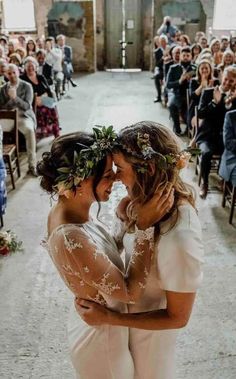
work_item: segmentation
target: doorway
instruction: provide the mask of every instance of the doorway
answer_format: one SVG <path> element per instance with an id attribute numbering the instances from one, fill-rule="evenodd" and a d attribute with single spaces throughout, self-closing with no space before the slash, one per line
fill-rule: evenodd
<path id="1" fill-rule="evenodd" d="M 106 0 L 105 5 L 105 29 L 106 51 L 106 67 L 109 69 L 127 69 L 142 68 L 142 20 L 141 16 L 142 7 L 141 0 Z"/>

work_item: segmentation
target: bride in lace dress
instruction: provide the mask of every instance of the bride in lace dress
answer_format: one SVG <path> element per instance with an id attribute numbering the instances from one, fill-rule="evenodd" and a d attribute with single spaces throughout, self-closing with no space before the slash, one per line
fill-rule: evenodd
<path id="1" fill-rule="evenodd" d="M 142 210 L 145 216 L 145 208 L 146 204 L 150 205 L 157 193 L 168 183 L 172 183 L 175 192 L 174 197 L 174 205 L 168 214 L 158 223 L 152 222 L 155 227 L 155 251 L 145 290 L 137 302 L 128 306 L 130 313 L 125 313 L 97 305 L 89 301 L 81 299 L 77 300 L 77 309 L 82 318 L 90 325 L 116 325 L 130 328 L 130 335 L 129 344 L 135 370 L 134 379 L 175 379 L 175 349 L 178 330 L 186 325 L 190 317 L 197 289 L 202 280 L 203 247 L 201 237 L 201 229 L 195 206 L 195 203 L 191 187 L 184 183 L 179 174 L 180 169 L 184 167 L 189 156 L 187 152 L 181 152 L 175 136 L 170 130 L 158 124 L 151 122 L 141 122 L 121 130 L 118 138 L 120 148 L 112 155 L 117 169 L 116 177 L 126 186 L 128 197 L 122 201 L 118 209 L 121 225 L 120 229 L 123 233 L 123 242 L 126 254 L 126 265 L 129 265 L 135 234 L 130 232 L 130 225 L 137 211 L 137 204 L 142 204 Z"/>
<path id="2" fill-rule="evenodd" d="M 41 187 L 49 193 L 58 195 L 58 201 L 50 212 L 48 219 L 48 237 L 46 246 L 53 261 L 62 279 L 76 297 L 81 297 L 106 306 L 120 312 L 127 312 L 127 304 L 134 304 L 141 295 L 145 287 L 152 260 L 154 243 L 154 227 L 143 230 L 135 226 L 135 239 L 130 261 L 126 270 L 120 257 L 115 241 L 107 232 L 102 225 L 90 218 L 89 211 L 93 201 L 108 201 L 114 178 L 112 167 L 111 147 L 115 138 L 113 130 L 105 128 L 101 131 L 96 130 L 93 135 L 82 133 L 77 133 L 61 136 L 54 141 L 50 152 L 43 153 L 42 160 L 38 162 L 37 169 L 41 179 Z M 73 304 L 68 322 L 68 332 L 70 351 L 73 365 L 76 371 L 77 378 L 84 379 L 133 379 L 134 371 L 133 362 L 128 345 L 129 330 L 125 327 L 114 327 L 107 325 L 96 327 L 87 325 L 79 316 Z M 168 205 L 163 207 L 161 213 L 158 209 L 151 212 L 154 217 L 162 216 L 168 209 Z"/>

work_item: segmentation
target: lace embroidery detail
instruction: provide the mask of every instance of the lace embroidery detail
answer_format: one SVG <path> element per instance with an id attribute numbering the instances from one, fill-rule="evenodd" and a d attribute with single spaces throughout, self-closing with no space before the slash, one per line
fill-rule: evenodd
<path id="1" fill-rule="evenodd" d="M 79 272 L 73 270 L 71 266 L 68 264 L 66 265 L 62 265 L 62 269 L 69 275 L 75 276 L 79 278 L 81 278 L 81 276 Z"/>
<path id="2" fill-rule="evenodd" d="M 130 263 L 131 265 L 135 265 L 136 263 L 136 258 L 140 256 L 141 257 L 144 253 L 144 251 L 142 250 L 138 252 L 138 251 L 133 250 L 132 253 L 132 255 L 130 259 Z"/>
<path id="3" fill-rule="evenodd" d="M 73 239 L 68 237 L 68 234 L 64 233 L 64 243 L 67 250 L 71 253 L 72 253 L 72 251 L 78 248 L 81 249 L 83 248 L 83 245 L 79 242 L 75 242 Z"/>
<path id="4" fill-rule="evenodd" d="M 141 230 L 137 228 L 135 228 L 135 234 L 137 241 L 137 243 L 141 245 L 144 244 L 145 241 L 150 241 L 150 243 L 153 243 L 153 241 L 154 227 L 149 227 L 149 228 L 145 230 Z"/>
<path id="5" fill-rule="evenodd" d="M 111 282 L 107 282 L 108 277 L 109 279 L 110 273 L 105 273 L 107 274 L 104 274 L 99 283 L 94 282 L 94 281 L 92 282 L 94 286 L 98 288 L 102 291 L 109 295 L 110 295 L 116 290 L 120 289 L 119 285 Z"/>
<path id="6" fill-rule="evenodd" d="M 110 261 L 107 255 L 105 255 L 101 250 L 100 252 L 97 248 L 93 253 L 94 259 L 96 260 L 98 256 L 102 256 L 106 261 L 110 262 Z"/>
<path id="7" fill-rule="evenodd" d="M 97 294 L 95 297 L 91 297 L 89 294 L 88 299 L 89 300 L 90 300 L 100 304 L 104 306 L 107 305 L 107 304 L 104 298 L 98 293 Z"/>

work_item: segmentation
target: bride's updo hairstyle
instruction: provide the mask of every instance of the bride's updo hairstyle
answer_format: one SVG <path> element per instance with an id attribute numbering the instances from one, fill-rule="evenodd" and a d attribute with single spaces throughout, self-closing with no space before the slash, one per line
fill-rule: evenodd
<path id="1" fill-rule="evenodd" d="M 177 205 L 182 201 L 187 201 L 195 208 L 195 196 L 193 188 L 189 184 L 184 183 L 179 174 L 179 168 L 175 165 L 169 165 L 166 167 L 162 167 L 157 159 L 155 159 L 155 152 L 167 156 L 177 156 L 181 151 L 180 145 L 174 133 L 169 129 L 157 123 L 149 121 L 142 121 L 130 126 L 123 128 L 118 135 L 119 146 L 118 150 L 123 154 L 126 161 L 131 164 L 136 175 L 136 182 L 132 190 L 133 194 L 133 200 L 131 204 L 137 203 L 144 203 L 151 198 L 158 189 L 162 189 L 170 182 L 172 183 L 175 190 L 175 198 L 174 205 L 169 214 L 170 215 L 177 209 Z M 147 158 L 139 144 L 140 136 L 146 136 L 148 139 L 148 145 L 154 151 L 153 158 L 152 154 Z M 145 171 L 139 168 L 146 164 L 147 169 Z"/>
<path id="2" fill-rule="evenodd" d="M 61 174 L 57 170 L 62 167 L 67 167 L 69 168 L 73 166 L 74 156 L 75 152 L 79 153 L 81 150 L 91 146 L 94 142 L 94 137 L 92 134 L 81 132 L 77 132 L 60 136 L 54 140 L 50 152 L 45 152 L 42 154 L 42 158 L 37 164 L 37 171 L 39 176 L 41 177 L 40 186 L 46 191 L 50 194 L 53 195 L 57 193 L 56 189 L 57 179 Z M 93 183 L 93 189 L 94 195 L 97 201 L 96 188 L 102 177 L 103 176 L 106 164 L 106 157 L 102 158 L 94 168 L 93 173 L 94 178 Z"/>

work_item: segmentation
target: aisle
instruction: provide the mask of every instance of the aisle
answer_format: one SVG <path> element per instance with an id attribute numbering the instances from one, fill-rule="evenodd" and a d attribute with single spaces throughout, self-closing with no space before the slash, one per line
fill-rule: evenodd
<path id="1" fill-rule="evenodd" d="M 40 190 L 38 179 L 23 177 L 17 184 L 17 189 L 9 194 L 9 200 L 5 221 L 6 229 L 14 230 L 24 242 L 25 252 L 0 260 L 0 332 L 1 336 L 0 353 L 0 379 L 7 379 L 73 379 L 73 372 L 67 351 L 66 326 L 67 313 L 71 303 L 72 297 L 56 273 L 47 253 L 39 244 L 46 232 L 46 218 L 50 205 L 49 197 Z M 203 286 L 199 293 L 198 300 L 189 326 L 181 333 L 178 345 L 178 379 L 232 379 L 236 377 L 235 357 L 236 353 L 236 329 L 235 325 L 236 303 L 236 255 L 235 251 L 236 241 L 236 233 L 234 228 L 228 224 L 228 211 L 221 208 L 221 195 L 215 190 L 206 201 L 198 201 L 199 214 L 202 222 L 206 254 L 205 277 Z M 80 77 L 78 87 L 74 89 L 58 104 L 63 133 L 79 130 L 90 130 L 94 124 L 113 124 L 117 129 L 137 121 L 148 119 L 170 126 L 168 111 L 159 104 L 154 104 L 154 84 L 148 72 L 132 74 L 115 74 L 99 72 Z M 113 208 L 119 197 L 119 191 L 115 191 L 111 203 L 105 205 L 102 212 L 111 220 Z M 52 140 L 50 138 L 39 143 L 38 158 L 43 151 L 48 149 Z M 195 187 L 196 181 L 192 166 L 183 174 Z"/>

